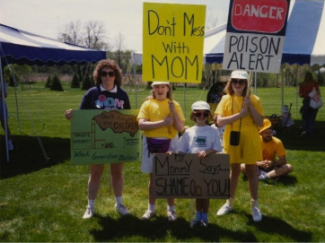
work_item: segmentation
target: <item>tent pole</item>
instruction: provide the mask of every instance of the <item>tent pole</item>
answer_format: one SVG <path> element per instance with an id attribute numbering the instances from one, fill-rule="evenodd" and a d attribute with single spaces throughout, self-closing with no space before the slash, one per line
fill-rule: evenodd
<path id="1" fill-rule="evenodd" d="M 136 67 L 135 63 L 133 67 L 134 79 L 134 83 L 135 97 L 135 109 L 137 109 L 137 92 L 136 77 Z"/>
<path id="2" fill-rule="evenodd" d="M 283 71 L 283 67 L 281 67 L 281 78 L 282 82 L 281 87 L 282 85 L 281 90 L 282 88 L 281 103 L 281 109 L 282 109 L 284 102 L 284 86 Z"/>
<path id="3" fill-rule="evenodd" d="M 254 89 L 254 94 L 257 95 L 257 74 L 258 73 L 254 72 L 254 87 L 255 91 Z"/>
<path id="4" fill-rule="evenodd" d="M 183 107 L 184 113 L 184 117 L 186 117 L 186 83 L 184 83 L 183 87 L 183 91 L 184 99 L 183 97 L 184 103 L 184 107 L 183 105 L 184 109 Z"/>
<path id="5" fill-rule="evenodd" d="M 296 84 L 296 105 L 295 114 L 295 118 L 299 117 L 298 116 L 298 91 L 299 93 L 298 88 L 298 84 L 299 70 L 299 65 L 297 65 L 297 69 Z"/>
<path id="6" fill-rule="evenodd" d="M 2 66 L 1 57 L 0 59 L 0 66 L 1 68 L 0 73 L 1 89 L 1 93 L 3 101 L 3 108 L 2 106 L 3 112 L 3 118 L 5 135 L 6 153 L 7 162 L 9 162 L 9 158 L 8 141 L 8 132 L 7 119 L 5 119 L 5 98 L 4 91 L 5 93 L 4 86 L 4 82 L 2 70 Z"/>

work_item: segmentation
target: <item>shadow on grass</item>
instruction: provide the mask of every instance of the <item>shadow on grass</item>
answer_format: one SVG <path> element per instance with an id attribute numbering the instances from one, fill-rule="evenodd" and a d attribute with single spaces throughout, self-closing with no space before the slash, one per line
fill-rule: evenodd
<path id="1" fill-rule="evenodd" d="M 288 134 L 288 132 L 281 132 L 281 130 L 277 130 L 276 138 L 277 136 L 283 143 L 285 148 L 291 150 L 295 150 L 318 151 L 324 151 L 324 147 L 325 143 L 324 144 L 325 130 L 325 121 L 316 121 L 315 124 L 315 129 L 312 136 L 310 138 L 306 137 L 301 137 L 301 127 L 302 121 L 300 120 L 294 120 L 295 123 Z"/>
<path id="2" fill-rule="evenodd" d="M 61 163 L 70 158 L 70 139 L 42 137 L 36 138 L 38 137 L 24 136 L 15 136 L 13 141 L 14 145 L 14 150 L 9 152 L 9 161 L 7 161 L 5 146 L 5 140 L 4 135 L 0 135 L 0 179 L 4 179 L 12 177 L 19 175 L 33 172 L 48 167 Z M 41 141 L 42 146 L 40 145 L 39 140 Z"/>
<path id="3" fill-rule="evenodd" d="M 263 215 L 263 217 L 262 221 L 257 223 L 253 221 L 251 215 L 250 215 L 246 213 L 246 215 L 249 220 L 248 225 L 253 225 L 255 226 L 257 230 L 262 231 L 266 233 L 271 235 L 275 234 L 277 235 L 281 235 L 283 238 L 288 239 L 288 238 L 295 242 L 308 242 L 312 241 L 312 233 L 304 231 L 298 230 L 293 227 L 284 221 L 280 219 Z"/>
<path id="4" fill-rule="evenodd" d="M 205 242 L 219 242 L 220 238 L 235 239 L 242 241 L 256 242 L 257 240 L 254 234 L 252 233 L 228 230 L 220 227 L 214 224 L 209 224 L 208 228 L 198 227 L 191 228 L 189 222 L 183 218 L 179 218 L 174 222 L 168 222 L 166 217 L 157 216 L 149 221 L 140 219 L 133 216 L 127 216 L 116 219 L 109 217 L 99 217 L 99 223 L 101 226 L 101 230 L 91 230 L 90 232 L 98 242 L 106 242 L 129 241 L 136 242 L 143 241 L 147 242 L 164 240 L 169 241 L 169 237 L 181 242 L 192 241 L 198 239 Z"/>

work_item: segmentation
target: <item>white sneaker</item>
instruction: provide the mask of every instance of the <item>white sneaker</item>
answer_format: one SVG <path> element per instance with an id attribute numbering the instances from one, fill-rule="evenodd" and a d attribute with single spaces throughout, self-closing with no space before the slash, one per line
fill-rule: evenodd
<path id="1" fill-rule="evenodd" d="M 155 214 L 155 213 L 148 210 L 147 210 L 142 217 L 142 220 L 148 220 L 156 215 Z"/>
<path id="2" fill-rule="evenodd" d="M 174 221 L 178 218 L 177 217 L 176 211 L 168 211 L 167 213 L 168 221 Z"/>
<path id="3" fill-rule="evenodd" d="M 87 219 L 93 217 L 94 215 L 94 208 L 88 206 L 87 205 L 86 210 L 83 216 L 83 219 Z"/>
<path id="4" fill-rule="evenodd" d="M 262 215 L 258 207 L 253 207 L 252 209 L 252 213 L 253 221 L 258 222 L 262 220 Z"/>
<path id="5" fill-rule="evenodd" d="M 232 209 L 233 208 L 226 203 L 218 210 L 217 215 L 220 216 L 225 215 L 231 211 Z"/>
<path id="6" fill-rule="evenodd" d="M 115 204 L 115 208 L 118 213 L 119 213 L 123 216 L 129 215 L 130 213 L 126 207 L 122 204 Z"/>

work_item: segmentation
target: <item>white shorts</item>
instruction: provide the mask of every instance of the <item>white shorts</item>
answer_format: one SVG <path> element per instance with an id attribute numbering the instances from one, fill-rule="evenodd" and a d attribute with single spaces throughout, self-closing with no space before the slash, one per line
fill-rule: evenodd
<path id="1" fill-rule="evenodd" d="M 149 153 L 147 146 L 147 140 L 145 136 L 143 134 L 142 141 L 142 152 L 141 171 L 144 173 L 152 173 L 153 171 L 153 154 Z M 178 134 L 176 134 L 176 135 L 171 141 L 170 146 L 168 151 L 176 152 L 177 150 L 179 138 Z M 155 138 L 158 139 L 167 139 L 165 138 Z"/>

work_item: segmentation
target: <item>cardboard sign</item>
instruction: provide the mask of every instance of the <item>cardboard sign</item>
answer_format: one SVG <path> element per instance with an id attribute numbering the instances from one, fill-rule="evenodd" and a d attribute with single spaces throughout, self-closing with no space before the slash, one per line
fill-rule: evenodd
<path id="1" fill-rule="evenodd" d="M 203 49 L 205 26 L 205 5 L 199 5 L 167 4 L 159 3 L 144 3 L 143 8 L 143 81 L 163 81 L 176 82 L 201 83 L 203 61 Z"/>
<path id="2" fill-rule="evenodd" d="M 290 0 L 231 0 L 230 4 L 225 47 L 222 69 L 233 70 L 240 69 L 250 71 L 273 73 L 279 73 L 285 38 L 286 25 L 289 9 Z"/>
<path id="3" fill-rule="evenodd" d="M 140 161 L 140 144 L 141 135 L 136 118 L 139 110 L 79 110 L 77 111 L 73 111 L 71 122 L 71 163 L 75 165 L 87 164 L 101 164 Z"/>
<path id="4" fill-rule="evenodd" d="M 154 189 L 155 197 L 160 198 L 167 198 L 171 197 L 176 198 L 210 198 L 225 199 L 229 198 L 230 192 L 230 182 L 229 175 L 230 171 L 229 166 L 229 154 L 211 154 L 201 160 L 197 154 L 174 154 L 170 155 L 159 153 L 153 157 L 154 168 L 153 173 Z"/>

